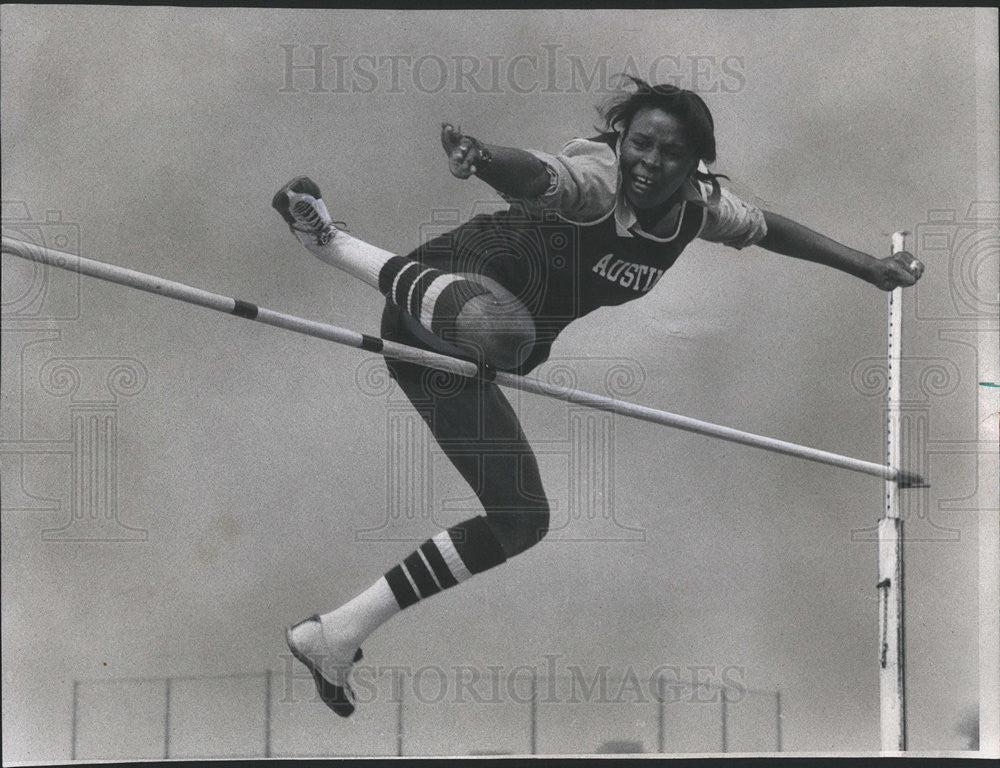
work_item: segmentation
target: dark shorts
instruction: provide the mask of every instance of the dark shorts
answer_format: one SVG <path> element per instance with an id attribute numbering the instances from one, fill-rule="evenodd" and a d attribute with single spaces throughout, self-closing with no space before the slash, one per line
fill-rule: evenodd
<path id="1" fill-rule="evenodd" d="M 578 298 L 566 277 L 568 270 L 553 265 L 570 265 L 573 261 L 561 251 L 572 248 L 574 227 L 566 222 L 534 221 L 513 209 L 492 214 L 481 214 L 447 232 L 428 240 L 406 256 L 431 268 L 464 275 L 473 280 L 480 274 L 495 281 L 523 304 L 534 321 L 535 343 L 529 356 L 511 372 L 525 375 L 549 358 L 552 345 L 558 335 L 577 315 Z M 563 243 L 557 248 L 552 242 Z"/>

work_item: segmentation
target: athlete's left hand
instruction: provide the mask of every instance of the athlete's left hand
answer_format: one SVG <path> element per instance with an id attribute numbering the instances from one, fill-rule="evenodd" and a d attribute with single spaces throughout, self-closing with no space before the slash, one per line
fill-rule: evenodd
<path id="1" fill-rule="evenodd" d="M 477 164 L 481 159 L 481 153 L 478 147 L 478 142 L 471 137 L 464 136 L 459 129 L 454 128 L 451 124 L 443 123 L 441 135 L 442 145 L 448 157 L 450 172 L 457 178 L 466 179 L 477 172 Z"/>
<path id="2" fill-rule="evenodd" d="M 920 278 L 924 271 L 924 265 L 909 252 L 901 251 L 883 259 L 879 259 L 875 274 L 870 281 L 876 286 L 885 291 L 890 291 L 896 288 L 913 286 Z"/>

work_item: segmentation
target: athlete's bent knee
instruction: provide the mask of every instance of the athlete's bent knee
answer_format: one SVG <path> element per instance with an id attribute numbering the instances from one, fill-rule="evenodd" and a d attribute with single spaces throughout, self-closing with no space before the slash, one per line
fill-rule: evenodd
<path id="1" fill-rule="evenodd" d="M 546 504 L 534 510 L 521 510 L 487 511 L 486 516 L 488 523 L 500 542 L 505 553 L 508 558 L 518 555 L 541 541 L 549 530 L 550 514 Z"/>
<path id="2" fill-rule="evenodd" d="M 534 320 L 520 302 L 501 302 L 491 295 L 479 295 L 467 302 L 458 316 L 456 324 L 457 340 L 471 348 L 489 364 L 501 369 L 515 369 L 528 359 L 536 341 Z"/>

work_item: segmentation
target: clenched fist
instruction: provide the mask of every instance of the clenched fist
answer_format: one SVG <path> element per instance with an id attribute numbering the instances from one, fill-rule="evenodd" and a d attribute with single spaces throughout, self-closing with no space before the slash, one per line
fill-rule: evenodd
<path id="1" fill-rule="evenodd" d="M 451 124 L 443 123 L 441 135 L 442 145 L 448 158 L 450 172 L 457 178 L 466 179 L 475 173 L 489 162 L 489 154 L 478 140 L 470 136 L 464 136 L 459 129 L 454 128 Z"/>
<path id="2" fill-rule="evenodd" d="M 924 271 L 924 265 L 910 253 L 905 251 L 901 251 L 890 256 L 879 260 L 879 266 L 876 276 L 870 281 L 882 290 L 889 291 L 899 287 L 911 287 L 920 279 Z"/>

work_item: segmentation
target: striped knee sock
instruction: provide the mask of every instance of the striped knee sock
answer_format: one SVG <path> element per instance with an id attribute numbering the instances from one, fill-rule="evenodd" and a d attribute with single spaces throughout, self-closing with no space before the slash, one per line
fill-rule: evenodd
<path id="1" fill-rule="evenodd" d="M 490 293 L 483 285 L 457 275 L 426 267 L 419 262 L 396 255 L 339 231 L 326 243 L 318 244 L 312 234 L 295 231 L 296 235 L 305 247 L 323 261 L 345 271 L 377 289 L 393 303 L 409 314 L 428 330 L 439 335 L 444 328 L 451 327 L 466 302 L 475 296 Z"/>
<path id="2" fill-rule="evenodd" d="M 507 559 L 498 540 L 489 527 L 484 517 L 476 517 L 441 532 L 423 544 L 400 564 L 393 568 L 384 576 L 400 608 L 404 609 L 421 600 L 464 581 L 473 575 L 503 563 Z"/>
<path id="3" fill-rule="evenodd" d="M 426 542 L 362 593 L 336 610 L 322 616 L 321 621 L 328 641 L 353 651 L 379 626 L 401 610 L 490 568 L 505 562 L 507 557 L 484 517 L 470 519 L 441 532 Z"/>
<path id="4" fill-rule="evenodd" d="M 425 328 L 438 335 L 446 328 L 452 327 L 457 317 L 467 302 L 475 296 L 490 293 L 481 283 L 469 280 L 459 275 L 427 267 L 419 262 L 400 256 L 394 256 L 386 261 L 379 272 L 378 287 L 381 293 L 416 320 Z"/>

